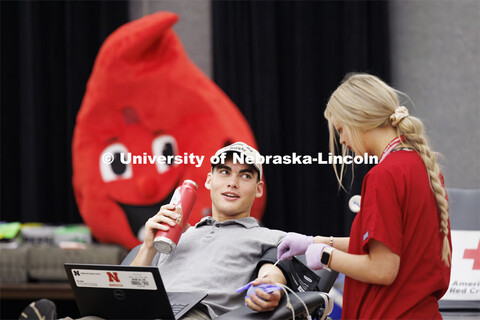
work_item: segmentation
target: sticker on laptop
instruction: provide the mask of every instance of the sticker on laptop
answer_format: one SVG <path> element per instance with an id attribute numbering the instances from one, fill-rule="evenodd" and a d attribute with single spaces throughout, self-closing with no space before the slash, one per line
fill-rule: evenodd
<path id="1" fill-rule="evenodd" d="M 78 269 L 72 269 L 71 271 L 77 287 L 115 288 L 130 289 L 157 290 L 157 289 L 153 274 L 150 272 L 126 271 L 120 271 L 114 270 L 110 271 L 104 270 Z"/>

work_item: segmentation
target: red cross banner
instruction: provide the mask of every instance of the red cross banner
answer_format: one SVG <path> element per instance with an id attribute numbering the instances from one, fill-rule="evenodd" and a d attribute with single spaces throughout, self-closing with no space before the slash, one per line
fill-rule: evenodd
<path id="1" fill-rule="evenodd" d="M 468 231 L 452 230 L 451 232 L 453 249 L 452 256 L 452 265 L 450 282 L 448 290 L 442 299 L 445 300 L 480 300 L 480 231 Z"/>

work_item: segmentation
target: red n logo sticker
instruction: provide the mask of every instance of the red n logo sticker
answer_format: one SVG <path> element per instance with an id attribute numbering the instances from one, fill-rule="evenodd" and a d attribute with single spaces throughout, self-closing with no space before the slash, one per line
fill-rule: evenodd
<path id="1" fill-rule="evenodd" d="M 118 277 L 118 273 L 116 272 L 110 273 L 112 272 L 107 272 L 107 274 L 109 278 L 109 282 L 120 282 L 119 278 Z"/>

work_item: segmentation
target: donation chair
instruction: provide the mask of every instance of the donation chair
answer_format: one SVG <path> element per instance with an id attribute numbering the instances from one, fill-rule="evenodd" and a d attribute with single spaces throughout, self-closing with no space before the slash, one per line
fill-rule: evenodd
<path id="1" fill-rule="evenodd" d="M 339 273 L 332 270 L 323 269 L 315 272 L 320 278 L 319 284 L 317 285 L 318 291 L 296 292 L 296 296 L 289 292 L 288 299 L 283 295 L 278 307 L 273 311 L 267 312 L 258 312 L 251 310 L 248 306 L 243 306 L 237 309 L 227 313 L 215 319 L 224 320 L 286 320 L 293 319 L 291 315 L 295 314 L 295 319 L 305 319 L 309 315 L 318 320 L 322 319 L 325 310 L 328 306 L 330 298 L 327 294 L 332 287 Z M 122 265 L 129 265 L 136 256 L 141 245 L 138 245 L 130 251 L 120 264 Z M 152 262 L 152 265 L 157 265 L 159 257 L 158 253 Z M 297 256 L 297 258 L 305 264 L 305 256 Z M 286 306 L 289 299 L 294 312 Z M 305 305 L 308 310 L 308 315 L 305 309 Z M 301 302 L 298 298 L 302 300 Z"/>

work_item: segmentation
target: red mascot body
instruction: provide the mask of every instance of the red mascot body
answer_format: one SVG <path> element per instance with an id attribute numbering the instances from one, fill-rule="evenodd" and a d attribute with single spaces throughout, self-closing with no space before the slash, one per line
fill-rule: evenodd
<path id="1" fill-rule="evenodd" d="M 159 12 L 129 23 L 121 27 L 108 37 L 98 54 L 77 119 L 73 141 L 73 185 L 78 206 L 82 217 L 98 241 L 119 244 L 129 249 L 140 243 L 138 238 L 147 219 L 157 213 L 161 205 L 168 203 L 176 187 L 186 179 L 193 179 L 199 186 L 198 199 L 189 220 L 192 225 L 211 212 L 210 193 L 202 186 L 211 167 L 210 158 L 217 149 L 236 141 L 242 141 L 256 147 L 254 137 L 244 117 L 226 95 L 189 60 L 172 26 L 178 19 L 176 15 L 168 12 Z M 170 164 L 159 161 L 149 162 L 155 156 L 176 156 L 181 156 L 182 164 Z M 251 215 L 260 220 L 265 204 L 265 197 L 256 200 Z M 202 166 L 191 155 L 204 156 Z M 134 163 L 134 156 L 142 156 L 140 160 Z M 148 164 L 138 163 L 147 159 Z"/>

